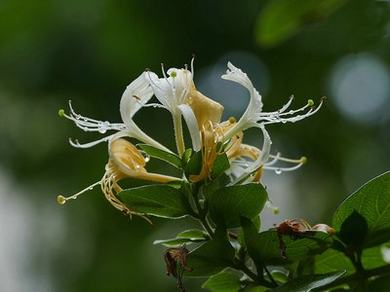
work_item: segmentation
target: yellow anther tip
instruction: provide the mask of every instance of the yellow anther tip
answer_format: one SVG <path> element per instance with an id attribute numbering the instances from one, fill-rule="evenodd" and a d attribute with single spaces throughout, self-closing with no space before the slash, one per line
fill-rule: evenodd
<path id="1" fill-rule="evenodd" d="M 172 71 L 171 73 L 170 71 L 170 77 L 175 78 L 177 75 L 176 71 Z"/>
<path id="2" fill-rule="evenodd" d="M 66 202 L 67 201 L 65 197 L 61 195 L 58 195 L 57 198 L 57 203 L 61 205 L 64 205 Z"/>
<path id="3" fill-rule="evenodd" d="M 303 156 L 304 157 L 301 157 L 300 161 L 301 159 L 301 163 L 303 163 L 303 164 L 307 162 L 308 158 L 307 160 L 307 157 Z"/>
<path id="4" fill-rule="evenodd" d="M 228 121 L 229 121 L 230 124 L 232 124 L 236 123 L 236 118 L 234 117 L 229 117 Z"/>
<path id="5" fill-rule="evenodd" d="M 280 213 L 280 209 L 278 207 L 274 207 L 273 210 L 273 214 L 276 215 Z"/>
<path id="6" fill-rule="evenodd" d="M 58 112 L 58 114 L 60 117 L 64 117 L 65 116 L 65 112 L 64 109 L 60 109 Z"/>
<path id="7" fill-rule="evenodd" d="M 309 107 L 314 106 L 314 101 L 311 99 L 310 98 L 307 102 L 308 106 L 311 106 Z"/>

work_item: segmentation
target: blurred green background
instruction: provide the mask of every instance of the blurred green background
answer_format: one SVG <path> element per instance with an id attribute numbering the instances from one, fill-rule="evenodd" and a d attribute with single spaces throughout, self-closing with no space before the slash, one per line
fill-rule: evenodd
<path id="1" fill-rule="evenodd" d="M 107 146 L 102 144 L 90 149 L 74 149 L 67 142 L 68 137 L 77 138 L 82 142 L 92 141 L 97 135 L 81 132 L 68 121 L 58 118 L 58 108 L 66 108 L 68 99 L 72 99 L 75 109 L 86 116 L 112 121 L 120 121 L 119 100 L 124 88 L 147 67 L 159 73 L 161 61 L 168 67 L 183 67 L 195 52 L 195 82 L 199 90 L 225 105 L 225 117 L 241 115 L 249 100 L 244 90 L 220 78 L 229 60 L 247 72 L 264 98 L 265 110 L 275 110 L 285 103 L 291 94 L 295 95 L 295 108 L 305 104 L 308 97 L 318 101 L 323 94 L 329 98 L 319 114 L 296 124 L 285 124 L 269 126 L 274 149 L 290 157 L 308 156 L 309 163 L 295 173 L 266 173 L 264 180 L 272 200 L 282 210 L 277 217 L 266 209 L 263 218 L 263 227 L 267 228 L 285 218 L 302 217 L 313 223 L 328 223 L 332 213 L 343 198 L 366 181 L 390 168 L 390 16 L 389 1 L 359 0 L 190 1 L 50 0 L 33 1 L 1 0 L 0 8 L 0 292 L 31 291 L 175 291 L 174 279 L 166 277 L 161 247 L 151 245 L 153 240 L 172 237 L 178 229 L 195 223 L 188 220 L 173 221 L 155 220 L 153 227 L 136 217 L 131 221 L 109 205 L 98 189 L 62 207 L 55 203 L 57 193 L 72 194 L 101 178 L 107 158 Z M 148 108 L 137 114 L 136 119 L 141 128 L 166 145 L 173 147 L 173 133 L 169 114 L 159 109 Z M 199 291 L 200 280 L 185 280 L 189 291 Z M 261 146 L 261 139 L 249 132 L 247 141 Z M 162 171 L 161 165 L 152 164 L 152 168 Z"/>

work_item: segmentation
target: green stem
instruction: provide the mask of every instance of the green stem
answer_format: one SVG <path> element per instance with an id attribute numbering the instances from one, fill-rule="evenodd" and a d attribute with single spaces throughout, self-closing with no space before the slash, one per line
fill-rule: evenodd
<path id="1" fill-rule="evenodd" d="M 352 275 L 341 278 L 340 278 L 329 284 L 321 287 L 321 289 L 325 290 L 345 284 L 363 279 L 365 280 L 371 278 L 369 277 L 378 276 L 384 276 L 388 274 L 390 274 L 390 264 L 384 266 L 372 269 L 362 271 L 361 273 L 357 272 Z"/>
<path id="2" fill-rule="evenodd" d="M 186 187 L 185 189 L 189 196 L 193 200 L 193 204 L 196 209 L 197 210 L 193 210 L 193 214 L 192 214 L 195 218 L 199 220 L 203 228 L 208 234 L 212 239 L 214 236 L 214 231 L 207 219 L 207 210 L 203 208 L 202 207 L 199 201 L 199 193 L 200 189 L 198 184 L 193 184 L 191 188 L 191 186 Z"/>
<path id="3" fill-rule="evenodd" d="M 199 200 L 199 189 L 196 187 L 194 190 L 193 194 L 195 205 L 197 209 L 198 213 L 198 218 L 200 221 L 203 227 L 207 232 L 209 234 L 210 238 L 213 238 L 214 234 L 214 230 L 213 229 L 209 223 L 206 216 L 207 216 L 207 211 L 201 207 Z"/>
<path id="4" fill-rule="evenodd" d="M 273 288 L 277 286 L 276 284 L 269 282 L 264 279 L 262 279 L 255 273 L 248 268 L 244 263 L 239 260 L 237 260 L 236 264 L 232 267 L 234 268 L 242 271 L 243 272 L 256 283 L 262 286 L 269 288 Z"/>

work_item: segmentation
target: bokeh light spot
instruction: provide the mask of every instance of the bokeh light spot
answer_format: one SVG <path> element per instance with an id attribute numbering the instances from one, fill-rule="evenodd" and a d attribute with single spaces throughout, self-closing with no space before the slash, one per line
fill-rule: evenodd
<path id="1" fill-rule="evenodd" d="M 350 119 L 357 122 L 372 122 L 370 123 L 380 122 L 385 112 L 385 104 L 389 103 L 390 95 L 390 75 L 388 70 L 382 61 L 373 55 L 369 54 L 358 54 L 360 55 L 348 56 L 343 58 L 336 64 L 333 70 L 330 81 L 330 89 L 333 97 L 335 97 L 335 103 L 340 112 Z"/>

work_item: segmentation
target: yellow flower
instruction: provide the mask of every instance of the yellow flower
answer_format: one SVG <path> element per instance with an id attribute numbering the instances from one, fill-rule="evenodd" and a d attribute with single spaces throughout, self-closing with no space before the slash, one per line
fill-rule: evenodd
<path id="1" fill-rule="evenodd" d="M 69 197 L 59 196 L 57 198 L 58 203 L 63 204 L 68 200 L 75 199 L 80 195 L 85 192 L 92 189 L 95 185 L 100 185 L 103 193 L 108 201 L 117 209 L 128 215 L 134 214 L 141 215 L 143 214 L 138 214 L 125 205 L 117 198 L 116 194 L 123 190 L 118 183 L 122 179 L 131 178 L 162 183 L 166 183 L 174 181 L 180 181 L 179 178 L 148 172 L 145 168 L 147 160 L 133 144 L 124 139 L 117 139 L 110 142 L 109 147 L 109 159 L 105 169 L 105 173 L 102 179 L 78 193 Z"/>

